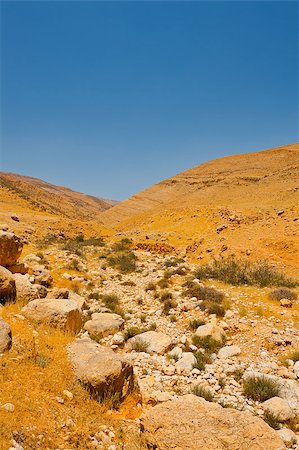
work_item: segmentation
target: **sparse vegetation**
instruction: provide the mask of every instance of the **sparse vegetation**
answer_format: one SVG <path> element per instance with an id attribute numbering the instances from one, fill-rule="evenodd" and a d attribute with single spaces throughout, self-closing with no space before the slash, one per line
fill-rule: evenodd
<path id="1" fill-rule="evenodd" d="M 200 326 L 205 324 L 205 321 L 201 319 L 194 319 L 189 321 L 189 330 L 190 328 L 193 332 L 194 331 Z"/>
<path id="2" fill-rule="evenodd" d="M 298 282 L 295 280 L 283 274 L 271 265 L 268 261 L 262 260 L 254 262 L 243 260 L 232 256 L 226 258 L 214 259 L 210 264 L 199 267 L 194 273 L 195 277 L 201 280 L 209 278 L 222 281 L 228 284 L 237 285 L 247 284 L 250 285 L 256 285 L 260 287 L 273 286 L 282 286 L 291 288 L 297 286 Z"/>
<path id="3" fill-rule="evenodd" d="M 208 387 L 201 385 L 196 385 L 191 389 L 191 393 L 199 397 L 201 397 L 205 399 L 205 400 L 209 402 L 213 402 L 213 395 L 211 391 Z"/>
<path id="4" fill-rule="evenodd" d="M 146 330 L 136 327 L 130 327 L 126 329 L 124 333 L 124 337 L 125 341 L 144 332 Z"/>
<path id="5" fill-rule="evenodd" d="M 185 262 L 183 258 L 172 257 L 174 258 L 170 258 L 164 261 L 164 267 L 168 267 L 166 268 L 172 267 L 176 267 L 178 264 L 183 263 Z"/>
<path id="6" fill-rule="evenodd" d="M 150 282 L 150 284 L 149 282 L 145 288 L 145 290 L 146 292 L 151 291 L 155 291 L 156 289 L 156 285 L 152 282 Z"/>
<path id="7" fill-rule="evenodd" d="M 265 411 L 264 416 L 264 421 L 272 428 L 276 430 L 277 430 L 280 428 L 280 424 L 276 416 L 268 411 Z"/>
<path id="8" fill-rule="evenodd" d="M 195 334 L 192 337 L 192 343 L 198 347 L 203 349 L 209 354 L 217 352 L 225 343 L 225 338 L 222 339 L 222 343 L 214 339 L 210 336 L 201 337 Z"/>
<path id="9" fill-rule="evenodd" d="M 279 385 L 276 380 L 268 378 L 262 375 L 263 376 L 251 376 L 247 378 L 243 381 L 243 391 L 245 396 L 254 400 L 262 402 L 267 400 L 273 397 L 278 396 L 279 392 Z"/>
<path id="10" fill-rule="evenodd" d="M 136 263 L 137 259 L 136 255 L 131 251 L 123 251 L 107 257 L 107 262 L 109 266 L 115 268 L 123 273 L 129 273 L 135 271 L 137 267 Z"/>
<path id="11" fill-rule="evenodd" d="M 209 356 L 205 353 L 201 351 L 197 351 L 194 355 L 196 359 L 196 363 L 194 363 L 193 368 L 195 368 L 199 370 L 203 370 L 205 369 L 205 365 L 210 362 L 210 360 Z"/>
<path id="12" fill-rule="evenodd" d="M 293 291 L 287 288 L 281 288 L 273 290 L 269 293 L 269 295 L 270 299 L 275 300 L 287 299 L 293 301 L 295 301 L 297 298 L 297 294 Z"/>
<path id="13" fill-rule="evenodd" d="M 138 339 L 137 339 L 131 344 L 132 350 L 133 350 L 137 352 L 146 352 L 149 346 L 149 343 L 145 341 Z"/>

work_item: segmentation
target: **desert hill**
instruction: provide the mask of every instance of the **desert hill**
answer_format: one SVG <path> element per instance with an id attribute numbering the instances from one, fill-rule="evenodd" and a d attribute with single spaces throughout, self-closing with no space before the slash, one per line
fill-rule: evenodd
<path id="1" fill-rule="evenodd" d="M 97 219 L 101 212 L 111 207 L 115 202 L 98 198 L 74 191 L 70 189 L 54 185 L 38 179 L 5 172 L 0 172 L 0 224 L 16 231 L 21 235 L 25 236 L 33 232 L 37 239 L 47 234 L 56 233 L 62 233 L 66 232 L 75 234 L 82 231 L 87 235 L 106 234 L 106 230 Z M 20 221 L 12 221 L 11 216 L 16 216 Z"/>
<path id="2" fill-rule="evenodd" d="M 299 213 L 299 143 L 254 153 L 235 155 L 211 161 L 188 170 L 155 185 L 102 213 L 101 219 L 105 225 L 126 233 L 130 232 L 144 242 L 144 248 L 149 247 L 156 242 L 161 240 L 176 247 L 180 247 L 200 259 L 223 252 L 245 253 L 249 257 L 269 257 L 286 262 L 291 266 L 298 266 L 298 237 L 297 233 Z"/>

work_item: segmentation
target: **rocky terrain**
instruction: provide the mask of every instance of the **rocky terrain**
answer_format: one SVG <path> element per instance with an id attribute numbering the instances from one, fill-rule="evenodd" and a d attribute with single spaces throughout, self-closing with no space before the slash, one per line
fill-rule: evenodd
<path id="1" fill-rule="evenodd" d="M 117 450 L 198 450 L 260 450 L 299 449 L 299 373 L 298 202 L 298 143 L 293 145 L 256 154 L 237 156 L 210 162 L 165 181 L 104 212 L 97 210 L 97 200 L 21 177 L 1 174 L 0 223 L 0 450 L 69 450 L 82 449 Z M 48 195 L 56 197 L 51 210 Z"/>
<path id="2" fill-rule="evenodd" d="M 23 250 L 23 236 L 17 237 L 13 232 L 13 220 L 11 225 L 3 225 L 0 234 L 0 283 L 1 311 L 0 336 L 1 368 L 0 419 L 1 423 L 0 444 L 2 449 L 68 449 L 85 448 L 108 449 L 265 449 L 298 448 L 299 388 L 299 366 L 298 291 L 295 280 L 280 274 L 282 282 L 291 287 L 277 288 L 276 271 L 265 287 L 247 284 L 233 285 L 209 278 L 199 279 L 197 267 L 181 255 L 154 253 L 134 249 L 134 242 L 126 238 L 111 239 L 57 236 L 42 240 L 33 238 Z"/>
<path id="3" fill-rule="evenodd" d="M 208 162 L 174 176 L 155 185 L 102 213 L 101 218 L 105 226 L 113 228 L 133 237 L 145 248 L 149 249 L 163 245 L 164 248 L 185 250 L 189 258 L 205 261 L 220 254 L 234 253 L 246 255 L 248 259 L 270 258 L 289 271 L 298 274 L 299 264 L 298 228 L 299 208 L 299 143 L 255 153 L 234 155 Z"/>

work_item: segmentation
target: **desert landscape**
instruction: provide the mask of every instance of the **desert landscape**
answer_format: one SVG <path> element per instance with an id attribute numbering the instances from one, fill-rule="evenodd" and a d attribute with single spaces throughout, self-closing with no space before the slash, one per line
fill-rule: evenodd
<path id="1" fill-rule="evenodd" d="M 78 449 L 125 450 L 268 450 L 299 449 L 299 142 L 258 152 L 229 156 L 207 162 L 163 181 L 121 202 L 89 196 L 33 178 L 0 171 L 0 448 L 4 450 L 73 450 Z"/>

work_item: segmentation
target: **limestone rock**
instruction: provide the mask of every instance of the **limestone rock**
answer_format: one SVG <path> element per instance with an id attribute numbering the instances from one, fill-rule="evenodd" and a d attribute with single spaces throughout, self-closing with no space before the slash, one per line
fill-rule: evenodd
<path id="1" fill-rule="evenodd" d="M 298 361 L 294 364 L 293 369 L 294 373 L 299 380 L 299 361 Z"/>
<path id="2" fill-rule="evenodd" d="M 69 297 L 69 290 L 66 288 L 54 288 L 50 293 L 51 298 L 59 299 L 58 298 L 64 299 L 68 299 Z"/>
<path id="3" fill-rule="evenodd" d="M 14 274 L 13 276 L 16 286 L 16 290 L 17 300 L 24 304 L 36 299 L 45 297 L 47 293 L 46 287 L 36 284 L 32 284 L 29 279 L 29 275 Z"/>
<path id="4" fill-rule="evenodd" d="M 101 400 L 116 395 L 122 400 L 133 390 L 135 386 L 134 382 L 133 369 L 132 365 L 121 356 L 117 354 L 111 349 L 100 345 L 96 343 L 86 336 L 77 339 L 67 347 L 70 359 L 77 377 L 88 389 L 94 397 Z"/>
<path id="5" fill-rule="evenodd" d="M 4 304 L 9 301 L 14 301 L 16 296 L 16 285 L 13 276 L 10 271 L 5 268 L 1 266 L 0 267 L 0 304 Z"/>
<path id="6" fill-rule="evenodd" d="M 288 448 L 292 448 L 293 444 L 298 442 L 298 440 L 295 433 L 290 429 L 288 428 L 283 428 L 279 430 L 278 429 L 277 433 L 279 436 L 281 438 Z"/>
<path id="7" fill-rule="evenodd" d="M 196 359 L 192 352 L 183 352 L 181 358 L 177 361 L 175 365 L 176 367 L 184 372 L 190 372 L 193 368 L 194 364 L 196 363 Z"/>
<path id="8" fill-rule="evenodd" d="M 35 281 L 35 283 L 40 284 L 44 286 L 49 287 L 52 283 L 53 279 L 51 275 L 49 270 L 47 269 L 42 265 L 38 265 L 33 267 L 32 271 Z"/>
<path id="9" fill-rule="evenodd" d="M 226 338 L 226 334 L 221 326 L 218 325 L 216 320 L 212 320 L 211 322 L 204 325 L 199 326 L 196 331 L 195 334 L 200 337 L 206 337 L 210 336 L 213 339 L 219 342 L 221 342 Z"/>
<path id="10" fill-rule="evenodd" d="M 287 401 L 279 397 L 273 397 L 262 404 L 264 410 L 270 413 L 280 422 L 284 422 L 290 420 L 294 415 L 294 414 Z"/>
<path id="11" fill-rule="evenodd" d="M 16 263 L 21 254 L 23 246 L 22 239 L 12 233 L 4 231 L 0 231 L 0 265 L 6 267 L 11 266 Z"/>
<path id="12" fill-rule="evenodd" d="M 85 330 L 89 332 L 90 336 L 101 337 L 116 333 L 123 327 L 124 321 L 121 316 L 111 313 L 93 313 L 91 320 L 87 321 L 84 326 Z"/>
<path id="13" fill-rule="evenodd" d="M 128 343 L 131 348 L 135 346 L 133 345 L 137 342 L 146 344 L 147 346 L 145 351 L 148 353 L 154 353 L 163 354 L 171 348 L 172 344 L 172 339 L 167 335 L 161 332 L 151 331 L 147 331 L 136 336 L 130 339 L 129 339 Z"/>
<path id="14" fill-rule="evenodd" d="M 146 448 L 156 448 L 160 450 L 197 450 L 203 448 L 207 450 L 282 450 L 286 448 L 280 437 L 262 420 L 247 412 L 241 412 L 234 409 L 224 408 L 217 404 L 209 402 L 191 394 L 157 405 L 147 412 L 141 419 L 142 438 Z"/>
<path id="15" fill-rule="evenodd" d="M 224 359 L 239 355 L 241 353 L 241 349 L 236 345 L 232 345 L 230 346 L 226 346 L 220 349 L 218 353 L 218 357 L 222 359 Z"/>
<path id="16" fill-rule="evenodd" d="M 9 325 L 4 319 L 0 317 L 0 353 L 4 353 L 2 352 L 7 351 L 11 348 L 12 344 L 12 338 L 11 329 Z"/>
<path id="17" fill-rule="evenodd" d="M 47 298 L 30 301 L 22 310 L 22 314 L 27 318 L 38 323 L 44 322 L 67 331 L 78 333 L 82 326 L 81 312 L 79 307 L 76 302 L 68 299 L 56 299 Z"/>

